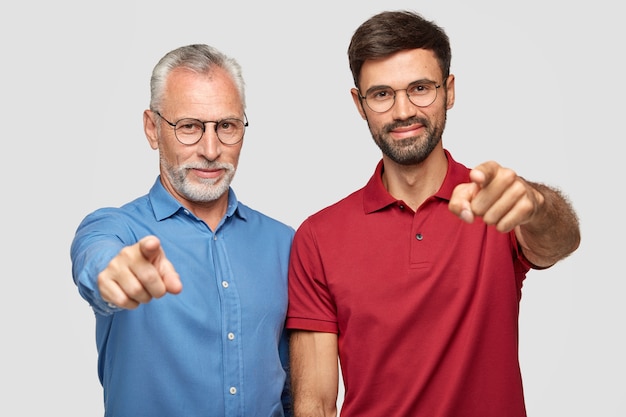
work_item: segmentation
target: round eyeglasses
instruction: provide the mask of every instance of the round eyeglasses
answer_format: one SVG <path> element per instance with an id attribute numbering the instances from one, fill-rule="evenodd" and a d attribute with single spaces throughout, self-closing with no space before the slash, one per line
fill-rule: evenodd
<path id="1" fill-rule="evenodd" d="M 191 118 L 185 118 L 173 123 L 164 118 L 158 111 L 153 111 L 157 115 L 172 127 L 174 128 L 175 136 L 179 142 L 185 145 L 193 145 L 200 141 L 206 129 L 206 123 L 215 123 L 214 129 L 220 142 L 226 145 L 234 145 L 240 142 L 243 138 L 248 122 L 245 112 L 244 117 L 245 121 L 235 118 L 228 118 L 215 121 L 203 121 Z"/>
<path id="2" fill-rule="evenodd" d="M 363 97 L 359 92 L 359 98 L 364 100 L 369 108 L 373 111 L 379 113 L 383 113 L 391 109 L 395 103 L 396 95 L 397 91 L 404 91 L 412 104 L 419 107 L 426 107 L 432 104 L 437 99 L 437 91 L 440 85 L 433 81 L 426 81 L 424 82 L 415 82 L 410 84 L 404 89 L 399 89 L 395 90 L 387 86 L 370 88 Z"/>

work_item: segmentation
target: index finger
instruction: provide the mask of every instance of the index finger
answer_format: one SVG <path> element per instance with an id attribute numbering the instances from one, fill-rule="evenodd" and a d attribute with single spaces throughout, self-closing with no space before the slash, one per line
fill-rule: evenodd
<path id="1" fill-rule="evenodd" d="M 488 161 L 480 164 L 470 171 L 470 180 L 478 184 L 482 188 L 486 186 L 495 178 L 497 171 L 500 165 L 494 161 Z"/>
<path id="2" fill-rule="evenodd" d="M 158 238 L 154 236 L 147 236 L 139 241 L 139 247 L 142 255 L 149 264 L 141 266 L 143 273 L 138 270 L 135 273 L 142 283 L 147 292 L 154 298 L 160 298 L 167 292 L 176 294 L 182 290 L 182 286 L 179 275 L 172 264 L 167 257 L 162 247 Z"/>
<path id="3" fill-rule="evenodd" d="M 156 236 L 150 235 L 139 240 L 139 249 L 141 254 L 147 261 L 151 263 L 155 263 L 158 256 L 160 256 L 162 251 L 161 249 L 160 240 Z"/>

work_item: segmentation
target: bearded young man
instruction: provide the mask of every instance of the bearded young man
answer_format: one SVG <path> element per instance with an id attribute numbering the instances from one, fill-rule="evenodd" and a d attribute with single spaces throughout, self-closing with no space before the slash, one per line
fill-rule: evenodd
<path id="1" fill-rule="evenodd" d="M 455 78 L 450 72 L 451 53 L 448 37 L 439 26 L 410 11 L 382 12 L 363 23 L 355 32 L 347 52 L 356 88 L 350 90 L 357 109 L 382 152 L 382 158 L 366 186 L 305 220 L 295 234 L 290 260 L 287 326 L 292 331 L 290 345 L 292 384 L 296 417 L 335 416 L 340 362 L 345 391 L 341 417 L 522 417 L 526 415 L 518 356 L 518 315 L 522 284 L 528 270 L 548 268 L 569 255 L 580 245 L 578 218 L 564 197 L 551 187 L 524 180 L 512 170 L 491 161 L 470 169 L 455 161 L 442 142 L 447 112 L 455 102 Z"/>

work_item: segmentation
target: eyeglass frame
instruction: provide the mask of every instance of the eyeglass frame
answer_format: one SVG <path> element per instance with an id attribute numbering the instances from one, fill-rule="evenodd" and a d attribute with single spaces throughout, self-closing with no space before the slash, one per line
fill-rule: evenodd
<path id="1" fill-rule="evenodd" d="M 184 145 L 191 146 L 197 144 L 201 140 L 204 135 L 206 131 L 206 123 L 214 123 L 214 130 L 219 141 L 223 144 L 227 146 L 233 146 L 239 144 L 243 139 L 245 135 L 245 131 L 249 124 L 246 113 L 244 111 L 244 120 L 232 117 L 233 118 L 226 118 L 215 121 L 207 120 L 209 121 L 203 121 L 198 119 L 187 117 L 180 119 L 174 123 L 171 122 L 161 115 L 159 111 L 155 110 L 151 110 L 169 125 L 173 128 L 175 136 L 178 142 Z M 199 122 L 202 126 L 202 133 L 196 141 L 192 143 L 187 143 L 183 142 L 178 138 L 176 125 L 183 120 L 190 120 Z M 220 123 L 229 120 L 236 120 L 243 123 L 243 131 L 241 137 L 236 142 L 230 143 L 226 143 L 220 138 L 217 130 Z"/>
<path id="2" fill-rule="evenodd" d="M 377 89 L 383 89 L 388 88 L 393 91 L 393 100 L 390 106 L 386 110 L 382 111 L 378 111 L 373 109 L 370 105 L 368 101 L 366 96 L 361 95 L 361 90 L 357 88 L 358 96 L 360 100 L 364 101 L 369 109 L 376 113 L 382 114 L 392 109 L 395 104 L 398 91 L 405 91 L 405 93 L 409 102 L 417 107 L 423 108 L 432 105 L 437 99 L 438 93 L 438 89 L 443 85 L 445 85 L 445 81 L 442 83 L 438 84 L 437 81 L 427 80 L 417 80 L 419 81 L 414 81 L 408 84 L 406 88 L 402 89 L 393 89 L 389 86 L 378 87 Z M 433 100 L 429 104 L 425 105 L 419 105 L 413 102 L 407 90 L 414 84 L 431 84 L 435 86 L 435 94 Z"/>

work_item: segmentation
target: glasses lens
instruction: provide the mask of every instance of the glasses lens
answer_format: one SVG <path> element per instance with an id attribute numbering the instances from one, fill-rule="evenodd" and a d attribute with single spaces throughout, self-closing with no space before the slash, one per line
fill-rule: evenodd
<path id="1" fill-rule="evenodd" d="M 200 140 L 204 132 L 204 125 L 201 121 L 194 119 L 182 119 L 177 122 L 175 128 L 175 132 L 176 136 L 181 143 L 186 144 L 193 144 Z"/>
<path id="2" fill-rule="evenodd" d="M 370 109 L 376 112 L 385 112 L 390 109 L 393 105 L 395 101 L 395 91 L 390 88 L 383 88 L 381 89 L 377 89 L 367 92 L 366 98 L 366 102 Z"/>
<path id="3" fill-rule="evenodd" d="M 427 107 L 435 101 L 437 94 L 437 87 L 435 83 L 417 83 L 409 86 L 406 90 L 408 96 L 411 102 L 415 105 L 419 107 Z"/>
<path id="4" fill-rule="evenodd" d="M 216 125 L 216 132 L 218 137 L 223 143 L 228 144 L 234 144 L 238 142 L 243 138 L 245 127 L 244 122 L 238 119 L 226 119 L 219 121 Z"/>

